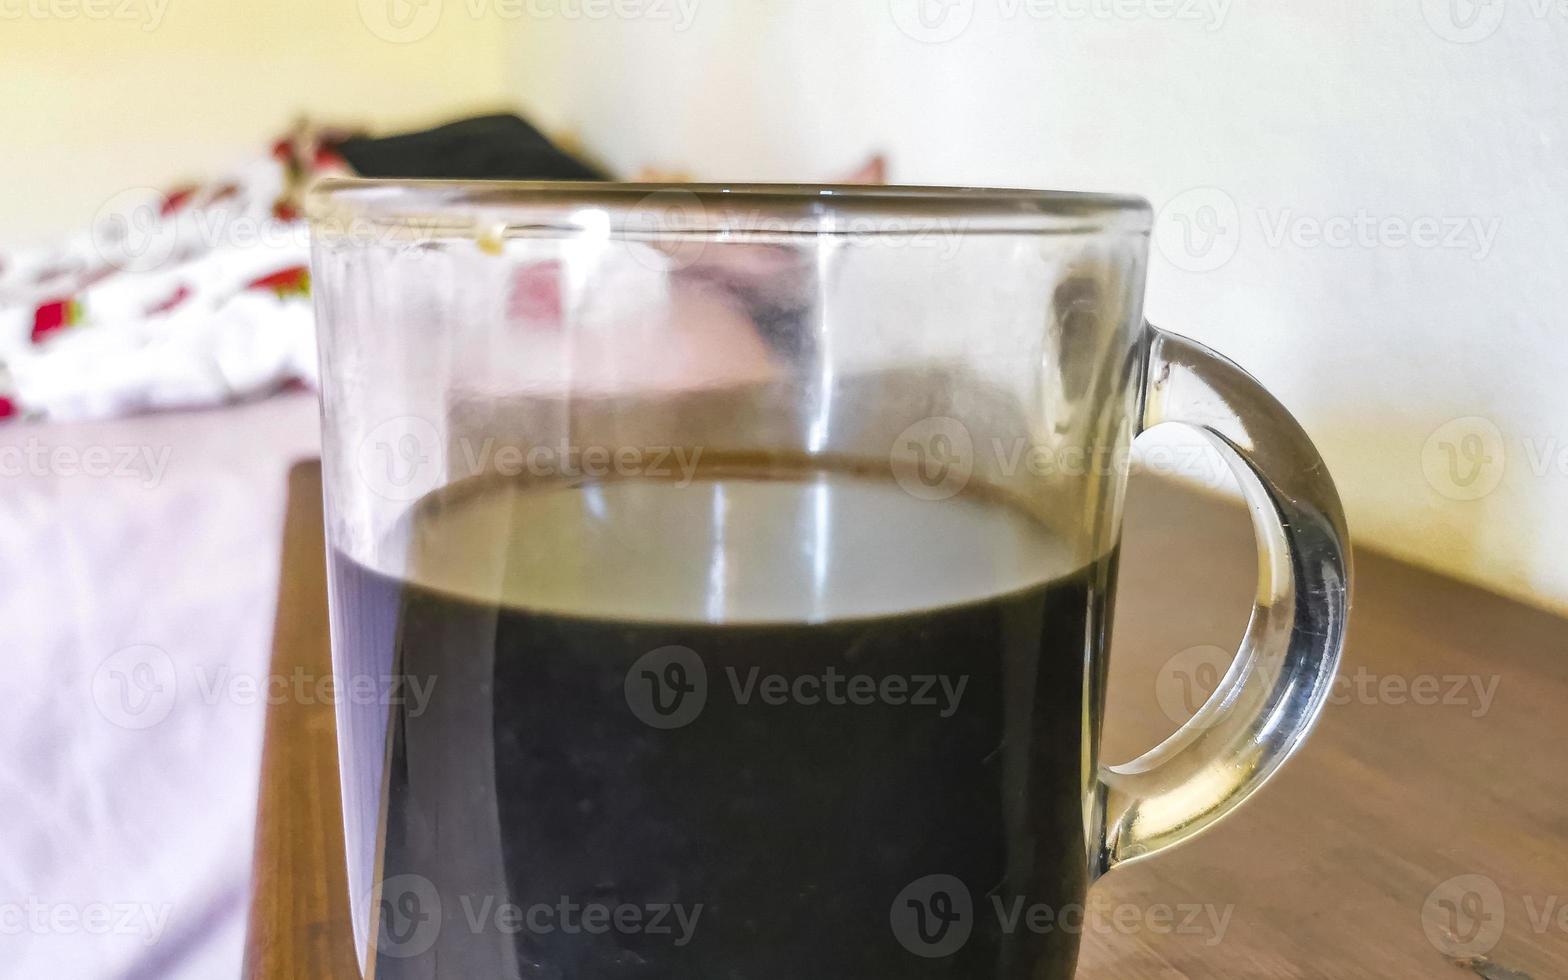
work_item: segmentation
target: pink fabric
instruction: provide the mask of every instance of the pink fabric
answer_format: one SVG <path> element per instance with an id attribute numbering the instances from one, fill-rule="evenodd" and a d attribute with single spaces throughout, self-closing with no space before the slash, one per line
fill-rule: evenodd
<path id="1" fill-rule="evenodd" d="M 86 423 L 0 425 L 0 620 L 7 624 L 7 707 L 0 719 L 0 976 L 103 980 L 132 977 L 208 980 L 239 975 L 244 935 L 264 703 L 246 695 L 243 678 L 264 678 L 268 669 L 287 466 L 317 453 L 318 425 L 314 395 L 297 393 L 233 409 Z"/>

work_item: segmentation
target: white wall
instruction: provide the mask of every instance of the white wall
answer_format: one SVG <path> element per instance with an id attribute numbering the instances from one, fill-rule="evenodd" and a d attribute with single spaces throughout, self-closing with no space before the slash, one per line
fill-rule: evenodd
<path id="1" fill-rule="evenodd" d="M 1347 500 L 1353 532 L 1365 543 L 1542 604 L 1568 609 L 1568 34 L 1568 6 L 1541 0 L 1402 0 L 1372 4 L 1346 0 L 856 0 L 625 0 L 620 10 L 647 16 L 570 16 L 568 3 L 515 28 L 512 89 L 544 122 L 569 131 L 622 171 L 657 164 L 716 179 L 800 179 L 834 173 L 874 148 L 890 153 L 897 182 L 995 184 L 1141 192 L 1163 209 L 1148 307 L 1150 319 L 1214 345 L 1247 366 L 1297 412 L 1324 452 Z M 1353 233 L 1359 215 L 1373 221 L 1366 240 L 1325 244 L 1314 223 Z M 1183 243 L 1183 220 L 1218 234 Z M 922 28 L 916 3 L 933 13 Z"/>

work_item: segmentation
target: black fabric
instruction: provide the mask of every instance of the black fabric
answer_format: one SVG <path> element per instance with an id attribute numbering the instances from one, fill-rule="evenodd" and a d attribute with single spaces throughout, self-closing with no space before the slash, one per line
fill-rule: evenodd
<path id="1" fill-rule="evenodd" d="M 381 138 L 357 137 L 345 141 L 336 149 L 359 176 L 370 178 L 413 179 L 518 179 L 605 180 L 607 176 L 560 149 L 529 123 L 516 115 L 498 114 L 461 120 L 432 129 Z"/>
<path id="2" fill-rule="evenodd" d="M 420 179 L 609 180 L 608 176 L 560 149 L 524 119 L 514 115 L 498 114 L 461 120 L 432 129 L 381 138 L 353 137 L 335 148 L 360 177 L 390 179 Z M 716 250 L 709 259 L 672 273 L 675 277 L 700 282 L 726 295 L 752 318 L 761 337 L 776 352 L 793 362 L 807 363 L 813 350 L 815 333 L 806 322 L 814 300 L 809 254 L 789 246 L 740 246 L 765 249 L 775 260 L 760 271 L 724 261 L 725 250 Z"/>

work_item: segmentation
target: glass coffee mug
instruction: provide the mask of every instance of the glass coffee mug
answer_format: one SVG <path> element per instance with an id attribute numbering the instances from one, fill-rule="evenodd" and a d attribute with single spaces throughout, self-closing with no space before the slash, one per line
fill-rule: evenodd
<path id="1" fill-rule="evenodd" d="M 389 978 L 1059 978 L 1074 974 L 1078 936 L 1011 909 L 1079 909 L 1097 877 L 1203 832 L 1254 793 L 1301 743 L 1326 701 L 1344 637 L 1349 575 L 1342 508 L 1320 458 L 1288 412 L 1232 363 L 1141 318 L 1152 215 L 1141 199 L 1019 191 L 803 187 L 342 181 L 320 186 L 311 202 L 320 338 L 333 649 L 351 900 L 363 973 Z M 1255 519 L 1260 558 L 1258 602 L 1236 661 L 1204 708 L 1166 742 L 1127 766 L 1101 764 L 1100 729 L 1128 450 L 1137 433 L 1167 421 L 1203 432 L 1232 464 Z"/>

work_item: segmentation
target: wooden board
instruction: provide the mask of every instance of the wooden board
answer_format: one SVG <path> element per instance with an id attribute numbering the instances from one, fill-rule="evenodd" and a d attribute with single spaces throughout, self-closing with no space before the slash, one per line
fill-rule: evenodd
<path id="1" fill-rule="evenodd" d="M 1568 976 L 1568 622 L 1372 553 L 1359 552 L 1351 639 L 1340 686 L 1313 740 L 1255 801 L 1201 840 L 1159 858 L 1116 871 L 1095 886 L 1085 917 L 1081 976 L 1127 980 L 1235 978 L 1431 978 L 1533 980 Z M 1232 647 L 1246 620 L 1256 570 L 1251 532 L 1239 508 L 1153 480 L 1138 478 L 1129 499 L 1105 745 L 1109 759 L 1131 758 L 1163 737 L 1214 676 L 1204 665 Z M 345 978 L 357 976 L 347 906 L 332 708 L 324 703 L 273 706 L 267 723 L 246 976 L 256 978 Z M 308 463 L 292 473 L 273 671 L 324 676 L 330 669 L 326 621 L 319 467 Z"/>
<path id="2" fill-rule="evenodd" d="M 248 938 L 243 975 L 248 978 L 331 980 L 358 977 L 349 910 L 333 706 L 322 699 L 284 699 L 269 707 L 264 740 Z M 272 667 L 274 676 L 292 677 L 296 670 L 317 678 L 330 673 L 321 481 L 319 463 L 299 464 L 290 473 Z"/>

